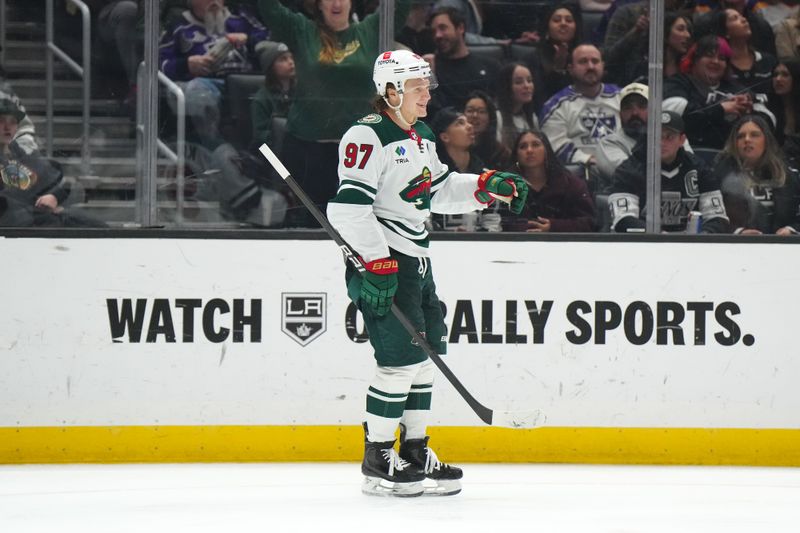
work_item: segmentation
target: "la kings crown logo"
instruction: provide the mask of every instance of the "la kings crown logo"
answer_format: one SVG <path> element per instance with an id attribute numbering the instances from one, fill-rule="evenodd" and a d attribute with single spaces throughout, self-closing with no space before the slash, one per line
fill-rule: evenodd
<path id="1" fill-rule="evenodd" d="M 616 131 L 617 127 L 617 120 L 615 115 L 608 113 L 605 109 L 598 107 L 586 106 L 580 113 L 579 118 L 581 126 L 588 135 L 581 136 L 581 141 L 585 144 L 596 144 L 600 138 L 604 137 Z"/>
<path id="2" fill-rule="evenodd" d="M 282 293 L 282 315 L 281 330 L 301 346 L 307 345 L 326 331 L 326 319 L 327 297 L 326 293 Z"/>

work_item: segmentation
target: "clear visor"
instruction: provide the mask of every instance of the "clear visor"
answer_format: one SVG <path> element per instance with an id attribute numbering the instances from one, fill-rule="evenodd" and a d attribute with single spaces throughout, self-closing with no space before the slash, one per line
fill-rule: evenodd
<path id="1" fill-rule="evenodd" d="M 432 91 L 438 87 L 438 82 L 434 74 L 432 72 L 429 76 L 410 79 L 404 82 L 404 93 L 409 94 L 413 92 L 418 92 L 427 89 L 428 91 Z"/>

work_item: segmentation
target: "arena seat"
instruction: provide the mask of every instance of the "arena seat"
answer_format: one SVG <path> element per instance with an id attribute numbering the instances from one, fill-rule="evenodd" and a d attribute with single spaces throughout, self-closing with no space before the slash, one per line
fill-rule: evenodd
<path id="1" fill-rule="evenodd" d="M 605 12 L 599 11 L 581 11 L 582 29 L 582 34 L 585 42 L 590 42 L 595 38 L 594 33 L 602 20 Z M 604 36 L 597 36 L 600 41 L 598 44 L 602 45 Z"/>
<path id="2" fill-rule="evenodd" d="M 226 104 L 228 112 L 226 121 L 230 126 L 230 130 L 226 136 L 236 147 L 247 148 L 252 138 L 251 103 L 255 94 L 264 84 L 264 75 L 246 74 L 231 74 L 226 77 Z"/>
<path id="3" fill-rule="evenodd" d="M 596 216 L 595 221 L 598 233 L 607 233 L 611 231 L 611 219 L 608 200 L 610 195 L 604 194 L 597 194 L 594 198 Z"/>
<path id="4" fill-rule="evenodd" d="M 520 62 L 526 64 L 531 64 L 536 53 L 537 47 L 530 45 L 515 44 L 511 43 L 509 51 L 511 60 Z"/>
<path id="5" fill-rule="evenodd" d="M 692 150 L 694 154 L 703 160 L 707 166 L 711 167 L 715 164 L 715 160 L 717 156 L 721 150 L 715 148 L 705 147 L 694 147 L 693 145 Z"/>
<path id="6" fill-rule="evenodd" d="M 568 163 L 564 165 L 568 171 L 576 178 L 587 180 L 586 172 L 586 168 L 584 164 L 578 163 Z"/>
<path id="7" fill-rule="evenodd" d="M 272 119 L 272 137 L 271 148 L 276 153 L 281 153 L 283 141 L 287 130 L 287 117 L 274 116 Z"/>
<path id="8" fill-rule="evenodd" d="M 506 51 L 504 46 L 500 44 L 486 44 L 484 45 L 471 45 L 468 47 L 471 54 L 491 59 L 500 63 L 504 63 L 506 60 Z"/>

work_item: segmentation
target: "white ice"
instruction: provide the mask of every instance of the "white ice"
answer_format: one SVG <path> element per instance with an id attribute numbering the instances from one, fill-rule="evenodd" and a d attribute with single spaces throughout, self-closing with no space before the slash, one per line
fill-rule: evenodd
<path id="1" fill-rule="evenodd" d="M 396 531 L 444 533 L 527 531 L 569 533 L 717 533 L 795 533 L 800 531 L 800 468 L 683 467 L 485 464 L 464 464 L 463 492 L 457 496 L 402 499 L 361 495 L 358 464 L 292 464 L 58 465 L 0 466 L 0 533 L 185 532 L 365 532 Z"/>

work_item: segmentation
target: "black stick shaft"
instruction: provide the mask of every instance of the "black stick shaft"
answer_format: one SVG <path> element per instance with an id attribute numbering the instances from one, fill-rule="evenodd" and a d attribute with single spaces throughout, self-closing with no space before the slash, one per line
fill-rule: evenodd
<path id="1" fill-rule="evenodd" d="M 353 250 L 332 225 L 327 218 L 307 195 L 300 185 L 296 182 L 282 163 L 265 143 L 259 148 L 262 153 L 323 228 L 341 249 L 347 261 L 351 263 L 361 275 L 366 271 Z M 466 388 L 447 365 L 426 340 L 416 329 L 399 307 L 393 302 L 390 311 L 433 362 L 482 421 L 488 425 L 492 425 L 493 411 L 479 402 Z"/>

